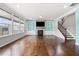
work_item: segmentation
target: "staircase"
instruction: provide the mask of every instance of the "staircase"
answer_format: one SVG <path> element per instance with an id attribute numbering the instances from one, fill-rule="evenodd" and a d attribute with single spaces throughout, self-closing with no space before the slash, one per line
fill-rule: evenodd
<path id="1" fill-rule="evenodd" d="M 58 24 L 58 28 L 65 38 L 65 42 L 68 40 L 74 40 L 74 38 L 68 31 L 66 27 L 65 29 L 59 20 Z"/>

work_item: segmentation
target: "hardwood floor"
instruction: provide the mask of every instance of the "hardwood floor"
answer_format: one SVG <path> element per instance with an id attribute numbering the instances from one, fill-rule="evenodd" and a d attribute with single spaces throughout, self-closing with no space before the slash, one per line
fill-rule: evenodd
<path id="1" fill-rule="evenodd" d="M 72 56 L 79 55 L 79 54 L 76 54 L 78 53 L 74 51 L 76 51 L 75 46 L 75 41 L 73 40 L 69 40 L 65 43 L 64 44 L 64 40 L 58 37 L 53 35 L 54 36 L 46 36 L 42 37 L 34 36 L 29 36 L 24 38 L 17 41 L 2 48 L 0 48 L 0 54 L 1 56 L 6 55 L 11 55 L 12 56 L 17 55 L 20 56 L 18 55 L 23 56 Z"/>

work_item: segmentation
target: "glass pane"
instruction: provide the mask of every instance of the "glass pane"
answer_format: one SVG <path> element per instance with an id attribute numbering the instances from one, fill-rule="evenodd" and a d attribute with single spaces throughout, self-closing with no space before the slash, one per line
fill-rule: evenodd
<path id="1" fill-rule="evenodd" d="M 23 32 L 24 32 L 24 24 L 21 24 L 20 31 Z"/>
<path id="2" fill-rule="evenodd" d="M 0 36 L 11 34 L 11 30 L 10 32 L 11 28 L 11 23 L 13 23 L 9 20 L 5 18 L 0 17 Z"/>
<path id="3" fill-rule="evenodd" d="M 45 21 L 45 31 L 53 31 L 54 23 L 53 21 Z"/>
<path id="4" fill-rule="evenodd" d="M 36 29 L 36 21 L 27 21 L 28 31 L 35 31 Z"/>
<path id="5" fill-rule="evenodd" d="M 19 33 L 20 31 L 19 23 L 15 22 L 13 22 L 13 33 Z"/>
<path id="6" fill-rule="evenodd" d="M 78 43 L 79 45 L 79 8 L 76 12 L 76 43 Z"/>

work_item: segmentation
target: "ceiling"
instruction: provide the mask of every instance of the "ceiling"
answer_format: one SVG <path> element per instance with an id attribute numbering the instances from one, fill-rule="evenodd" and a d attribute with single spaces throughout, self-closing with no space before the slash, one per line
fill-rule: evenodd
<path id="1" fill-rule="evenodd" d="M 24 17 L 28 19 L 32 19 L 35 20 L 40 18 L 41 17 L 47 19 L 55 19 L 67 12 L 73 8 L 71 7 L 64 8 L 64 6 L 70 5 L 72 3 L 6 3 L 7 6 L 15 11 Z"/>

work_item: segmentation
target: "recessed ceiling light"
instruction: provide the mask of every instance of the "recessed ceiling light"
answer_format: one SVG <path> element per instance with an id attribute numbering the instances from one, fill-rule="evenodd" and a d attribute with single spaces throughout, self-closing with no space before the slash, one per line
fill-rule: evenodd
<path id="1" fill-rule="evenodd" d="M 64 8 L 70 7 L 66 5 L 65 4 Z"/>
<path id="2" fill-rule="evenodd" d="M 67 3 L 69 4 L 65 4 L 64 7 L 65 8 L 71 7 L 69 6 L 73 3 Z"/>
<path id="3" fill-rule="evenodd" d="M 17 8 L 21 7 L 19 6 L 21 5 L 16 5 Z"/>
<path id="4" fill-rule="evenodd" d="M 43 18 L 43 16 L 39 16 L 39 18 Z"/>

